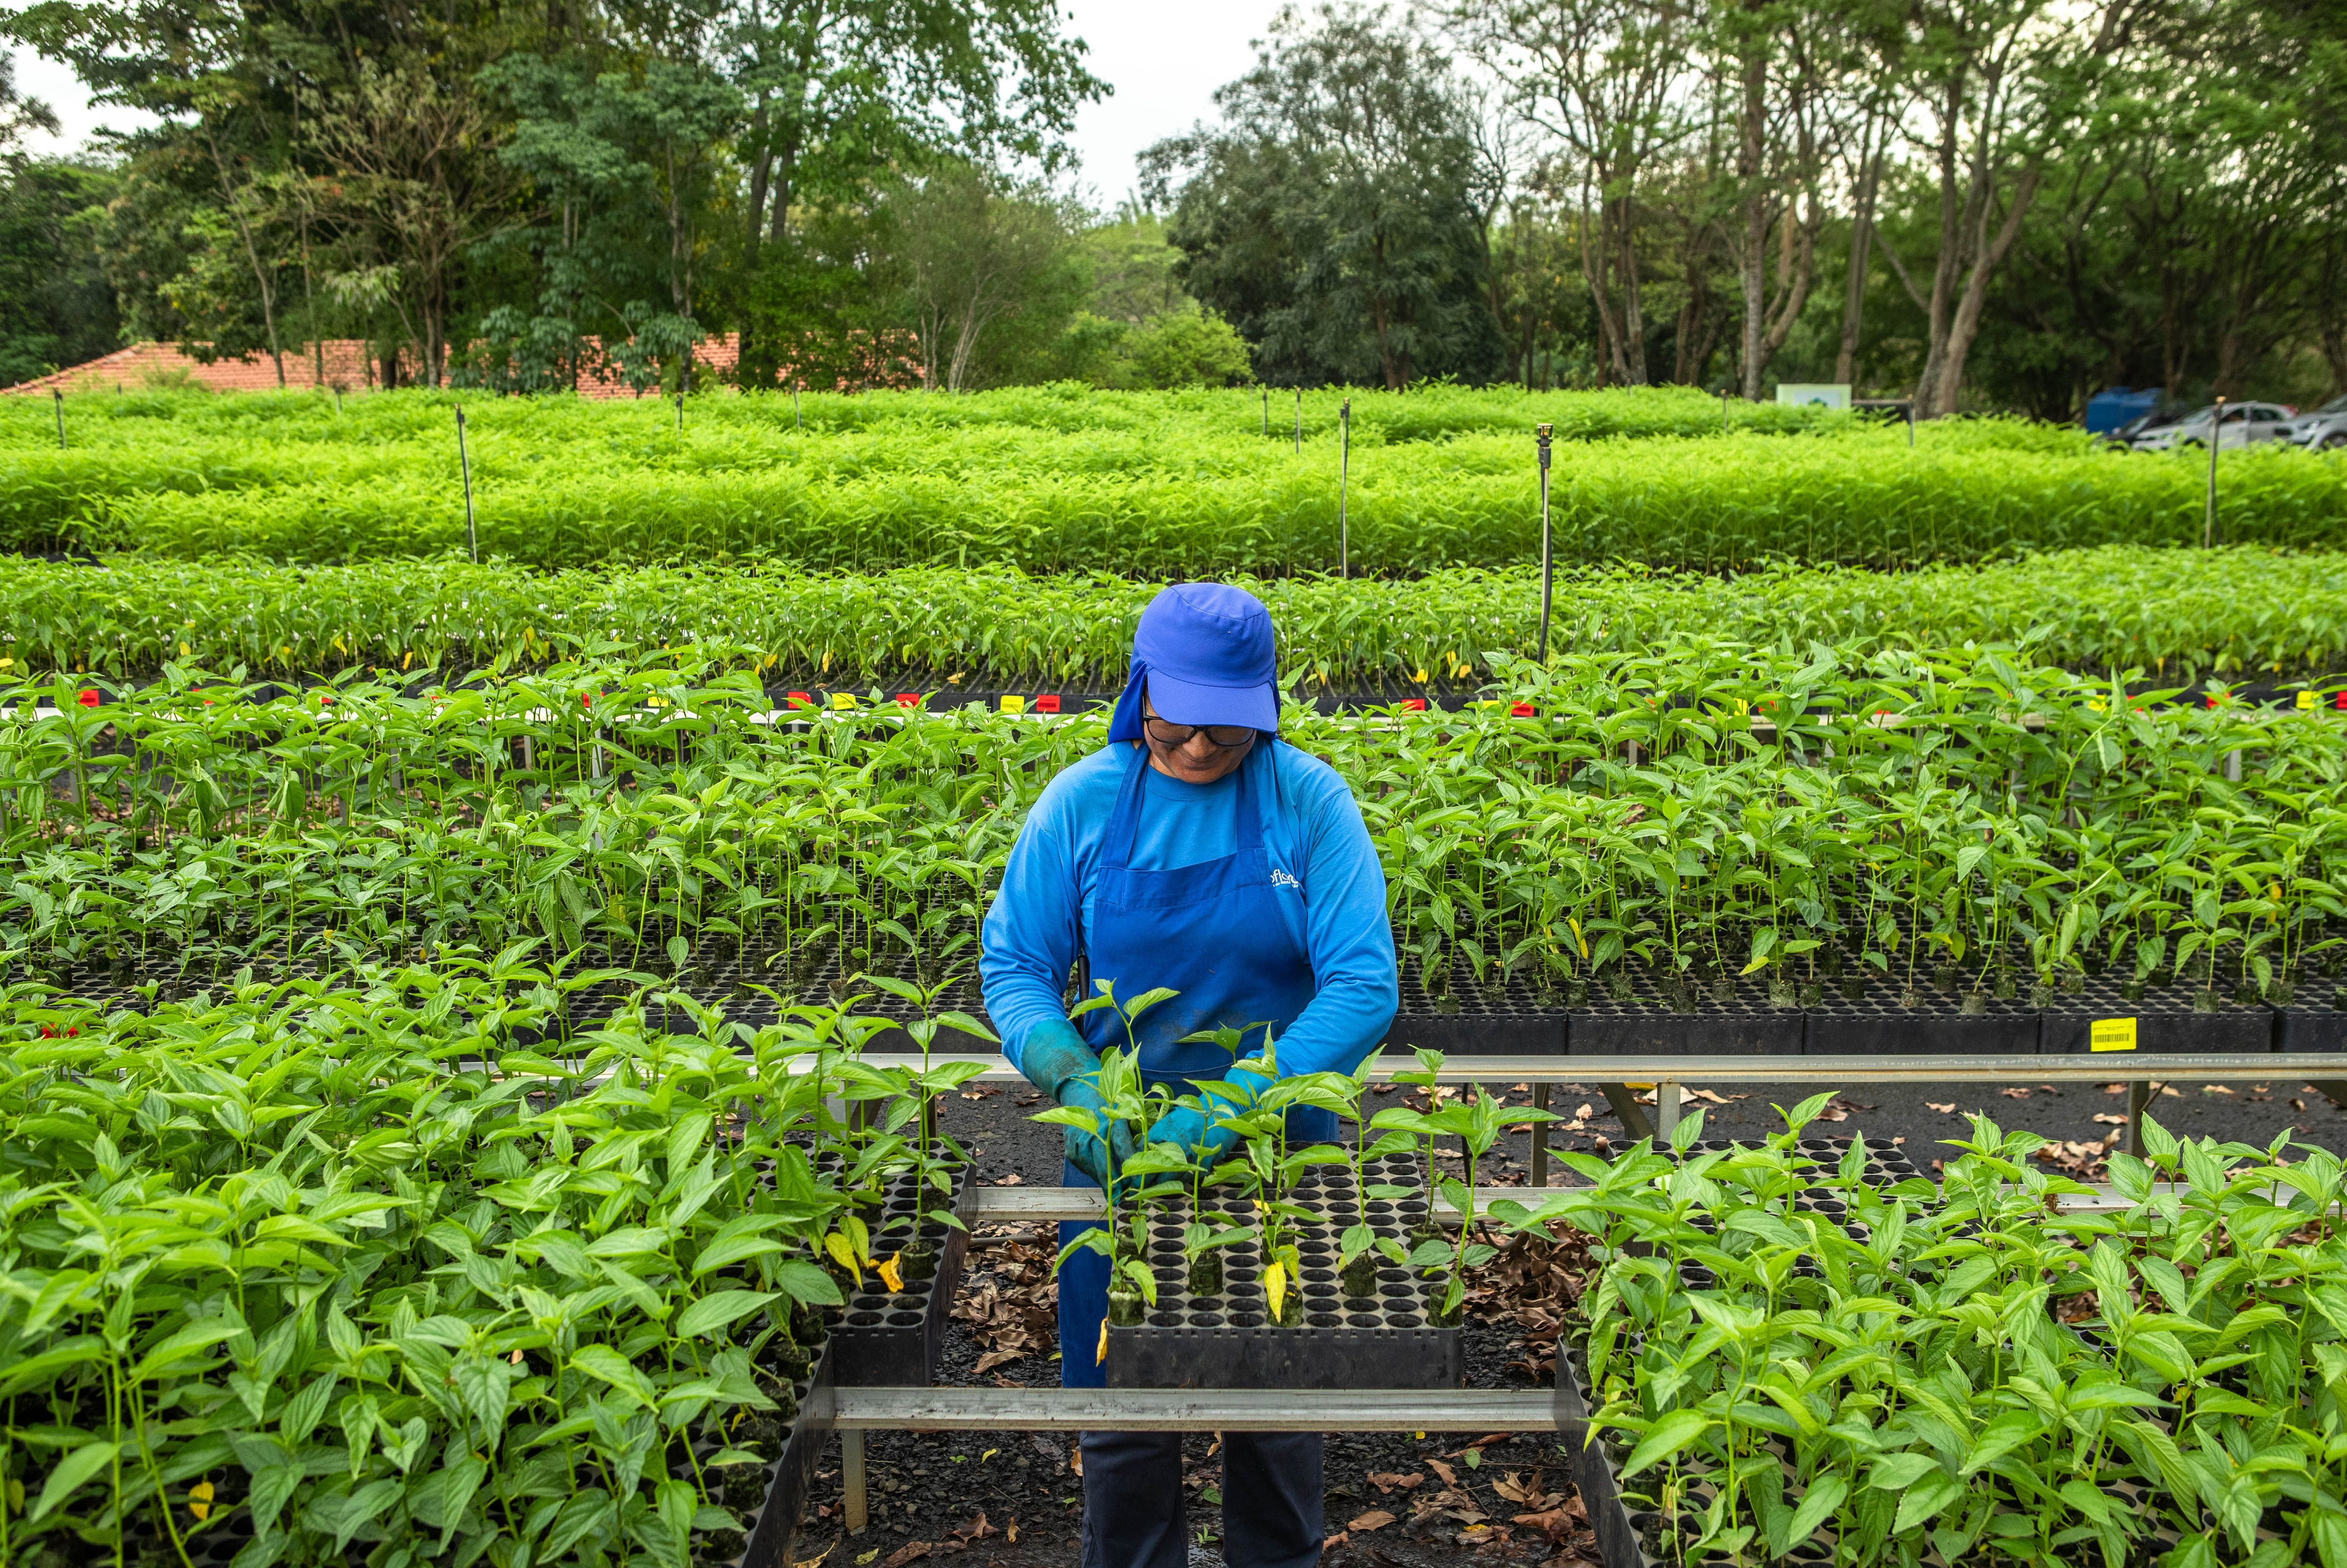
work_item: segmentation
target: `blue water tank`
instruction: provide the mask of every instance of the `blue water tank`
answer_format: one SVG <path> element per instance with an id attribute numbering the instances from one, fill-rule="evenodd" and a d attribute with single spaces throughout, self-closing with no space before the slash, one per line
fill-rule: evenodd
<path id="1" fill-rule="evenodd" d="M 2165 388 L 2130 389 L 2120 386 L 2108 388 L 2090 397 L 2086 405 L 2086 426 L 2089 433 L 2101 434 L 2114 430 L 2137 417 L 2156 411 L 2165 393 Z"/>

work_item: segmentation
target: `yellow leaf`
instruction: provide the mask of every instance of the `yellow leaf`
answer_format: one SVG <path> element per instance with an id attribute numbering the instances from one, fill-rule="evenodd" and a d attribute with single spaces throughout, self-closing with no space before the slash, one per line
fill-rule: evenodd
<path id="1" fill-rule="evenodd" d="M 183 641 L 178 644 L 179 655 L 184 658 L 190 656 L 191 652 L 190 644 Z"/>
<path id="2" fill-rule="evenodd" d="M 863 1281 L 862 1270 L 852 1249 L 844 1236 L 835 1231 L 824 1237 L 825 1251 L 843 1267 L 850 1271 L 860 1286 Z"/>
<path id="3" fill-rule="evenodd" d="M 1581 957 L 1586 961 L 1589 958 L 1590 951 L 1577 918 L 1568 917 L 1568 923 L 1571 927 L 1578 944 Z"/>
<path id="4" fill-rule="evenodd" d="M 188 1494 L 190 1511 L 196 1520 L 201 1522 L 208 1518 L 210 1502 L 214 1496 L 214 1485 L 207 1480 L 191 1486 Z"/>
<path id="5" fill-rule="evenodd" d="M 1109 1342 L 1109 1322 L 1104 1315 L 1102 1321 L 1096 1354 L 1096 1365 L 1104 1363 Z"/>
<path id="6" fill-rule="evenodd" d="M 1263 1271 L 1263 1281 L 1269 1300 L 1272 1317 L 1276 1320 L 1280 1317 L 1287 1284 L 1286 1269 L 1281 1263 L 1276 1261 L 1267 1265 Z"/>
<path id="7" fill-rule="evenodd" d="M 1419 683 L 1424 683 L 1428 682 L 1429 676 L 1428 671 L 1423 667 L 1416 671 L 1415 681 Z"/>
<path id="8" fill-rule="evenodd" d="M 333 639 L 333 645 L 338 652 L 347 653 L 348 651 L 341 635 L 337 634 Z"/>
<path id="9" fill-rule="evenodd" d="M 979 1458 L 981 1463 L 1001 1451 L 998 1449 L 990 1448 L 983 1450 Z"/>
<path id="10" fill-rule="evenodd" d="M 902 1254 L 897 1254 L 876 1266 L 877 1274 L 892 1293 L 901 1293 L 904 1288 L 898 1259 Z"/>

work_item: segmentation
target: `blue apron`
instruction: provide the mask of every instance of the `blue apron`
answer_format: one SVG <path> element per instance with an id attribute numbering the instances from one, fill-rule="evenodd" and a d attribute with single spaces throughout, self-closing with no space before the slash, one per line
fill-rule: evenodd
<path id="1" fill-rule="evenodd" d="M 1151 870 L 1131 866 L 1150 764 L 1146 746 L 1136 746 L 1102 844 L 1084 951 L 1089 976 L 1113 982 L 1120 1000 L 1162 986 L 1179 993 L 1143 1014 L 1134 1031 L 1144 1079 L 1180 1095 L 1194 1078 L 1225 1078 L 1232 1060 L 1212 1042 L 1181 1044 L 1182 1037 L 1207 1028 L 1255 1026 L 1242 1054 L 1261 1052 L 1261 1025 L 1282 1036 L 1317 991 L 1309 957 L 1291 938 L 1276 907 L 1257 803 L 1271 776 L 1270 737 L 1262 737 L 1236 773 L 1236 844 L 1229 856 L 1187 866 Z M 1063 1387 L 1103 1387 L 1106 1368 L 1096 1361 L 1100 1323 L 1107 1309 L 1107 1259 L 1089 1250 L 1070 1256 L 1061 1269 L 1059 1307 Z M 1302 1107 L 1288 1114 L 1291 1143 L 1333 1142 L 1337 1132 L 1334 1112 Z M 1095 1051 L 1127 1046 L 1124 1026 L 1112 1010 L 1101 1008 L 1078 1021 Z M 1064 1184 L 1090 1186 L 1092 1181 L 1071 1164 L 1063 1171 Z M 1088 1226 L 1071 1221 L 1060 1228 L 1063 1247 Z"/>

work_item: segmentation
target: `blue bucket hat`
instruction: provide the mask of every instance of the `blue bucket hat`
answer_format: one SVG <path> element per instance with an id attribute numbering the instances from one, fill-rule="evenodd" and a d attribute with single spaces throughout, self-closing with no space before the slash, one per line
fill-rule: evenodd
<path id="1" fill-rule="evenodd" d="M 1111 721 L 1112 742 L 1142 739 L 1142 702 L 1144 687 L 1157 715 L 1178 724 L 1245 726 L 1275 733 L 1278 718 L 1277 673 L 1274 636 L 1268 610 L 1252 593 L 1221 583 L 1192 583 L 1165 588 L 1144 610 L 1137 627 L 1128 682 Z"/>

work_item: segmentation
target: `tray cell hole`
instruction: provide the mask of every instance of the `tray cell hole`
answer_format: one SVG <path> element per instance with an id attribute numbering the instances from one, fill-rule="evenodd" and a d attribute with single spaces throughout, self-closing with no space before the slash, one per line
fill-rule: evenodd
<path id="1" fill-rule="evenodd" d="M 1193 1311 L 1186 1316 L 1186 1326 L 1201 1328 L 1214 1328 L 1223 1327 L 1225 1320 L 1221 1313 L 1208 1311 Z"/>
<path id="2" fill-rule="evenodd" d="M 1333 1327 L 1340 1326 L 1342 1319 L 1340 1315 L 1331 1312 L 1318 1312 L 1307 1314 L 1307 1320 L 1309 1325 L 1316 1327 Z"/>
<path id="3" fill-rule="evenodd" d="M 1151 1314 L 1147 1320 L 1151 1326 L 1160 1327 L 1180 1327 L 1184 1326 L 1184 1317 L 1181 1312 L 1167 1310 Z"/>
<path id="4" fill-rule="evenodd" d="M 1378 1328 L 1384 1325 L 1384 1315 L 1374 1312 L 1363 1312 L 1356 1311 L 1345 1314 L 1344 1320 L 1349 1326 L 1367 1328 Z"/>
<path id="5" fill-rule="evenodd" d="M 880 1325 L 884 1318 L 884 1313 L 876 1310 L 860 1310 L 849 1313 L 846 1320 L 848 1325 L 854 1327 L 868 1327 Z"/>
<path id="6" fill-rule="evenodd" d="M 1251 1328 L 1262 1327 L 1265 1320 L 1263 1316 L 1257 1313 L 1242 1311 L 1229 1314 L 1229 1322 L 1231 1327 L 1242 1328 Z"/>
<path id="7" fill-rule="evenodd" d="M 887 1322 L 890 1327 L 918 1327 L 924 1322 L 925 1315 L 919 1312 L 907 1310 L 892 1312 L 887 1315 Z"/>

